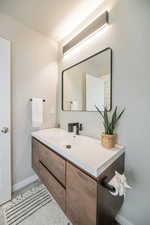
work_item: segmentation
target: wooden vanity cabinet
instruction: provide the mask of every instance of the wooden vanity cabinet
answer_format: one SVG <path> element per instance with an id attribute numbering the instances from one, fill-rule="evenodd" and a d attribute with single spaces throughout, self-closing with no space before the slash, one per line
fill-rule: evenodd
<path id="1" fill-rule="evenodd" d="M 121 156 L 113 163 L 97 178 L 93 177 L 89 174 L 60 155 L 34 138 L 32 140 L 32 164 L 33 168 L 42 181 L 47 187 L 50 192 L 59 205 L 73 224 L 74 225 L 115 225 L 115 217 L 120 209 L 123 202 L 123 197 L 113 196 L 107 189 L 102 186 L 102 180 L 107 177 L 108 181 L 113 177 L 116 171 L 123 173 L 124 171 L 124 154 Z"/>

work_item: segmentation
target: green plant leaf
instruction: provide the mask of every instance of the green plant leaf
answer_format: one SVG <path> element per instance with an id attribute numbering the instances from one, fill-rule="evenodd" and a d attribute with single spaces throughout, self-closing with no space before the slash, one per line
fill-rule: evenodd
<path id="1" fill-rule="evenodd" d="M 120 119 L 125 110 L 125 107 L 121 112 L 116 119 L 116 122 Z"/>
<path id="2" fill-rule="evenodd" d="M 116 106 L 112 116 L 111 124 L 112 134 L 114 132 L 115 124 L 116 124 L 117 110 L 117 106 Z"/>
<path id="3" fill-rule="evenodd" d="M 97 106 L 95 104 L 95 107 L 102 117 L 104 120 L 104 115 L 103 114 Z"/>
<path id="4" fill-rule="evenodd" d="M 104 108 L 104 120 L 107 131 L 106 131 L 109 135 L 109 123 L 108 114 L 106 113 L 108 113 L 106 108 Z"/>
<path id="5" fill-rule="evenodd" d="M 105 135 L 107 132 L 107 128 L 105 124 L 105 122 L 103 122 L 103 123 L 105 130 Z"/>

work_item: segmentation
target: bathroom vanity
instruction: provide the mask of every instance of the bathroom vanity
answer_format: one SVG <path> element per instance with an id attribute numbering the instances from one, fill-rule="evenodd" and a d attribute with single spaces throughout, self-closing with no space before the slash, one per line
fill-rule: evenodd
<path id="1" fill-rule="evenodd" d="M 115 170 L 122 174 L 124 171 L 124 149 L 120 146 L 116 146 L 116 148 L 109 150 L 102 147 L 99 140 L 84 136 L 77 136 L 69 133 L 62 129 L 55 128 L 33 132 L 32 135 L 32 166 L 36 173 L 44 184 L 67 216 L 74 225 L 108 225 L 115 224 L 115 217 L 123 202 L 123 197 L 114 196 L 110 193 L 111 187 L 108 183 L 115 174 Z"/>

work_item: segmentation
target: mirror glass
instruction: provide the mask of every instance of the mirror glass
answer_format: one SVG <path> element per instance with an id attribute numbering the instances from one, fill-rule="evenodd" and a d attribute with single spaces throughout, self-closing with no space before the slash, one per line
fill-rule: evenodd
<path id="1" fill-rule="evenodd" d="M 112 62 L 112 49 L 108 48 L 98 53 L 67 69 L 63 71 L 62 76 L 62 109 L 65 111 L 96 111 L 95 104 L 103 111 L 104 105 L 109 110 L 111 110 L 111 90 Z"/>

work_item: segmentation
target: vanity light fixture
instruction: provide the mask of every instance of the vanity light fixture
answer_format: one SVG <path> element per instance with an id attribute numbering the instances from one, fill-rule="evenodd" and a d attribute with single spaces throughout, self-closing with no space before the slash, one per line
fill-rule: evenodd
<path id="1" fill-rule="evenodd" d="M 108 11 L 106 11 L 103 13 L 98 17 L 91 23 L 78 34 L 71 40 L 66 44 L 63 47 L 63 54 L 64 54 L 80 43 L 82 41 L 86 39 L 97 31 L 101 29 L 109 22 Z"/>

